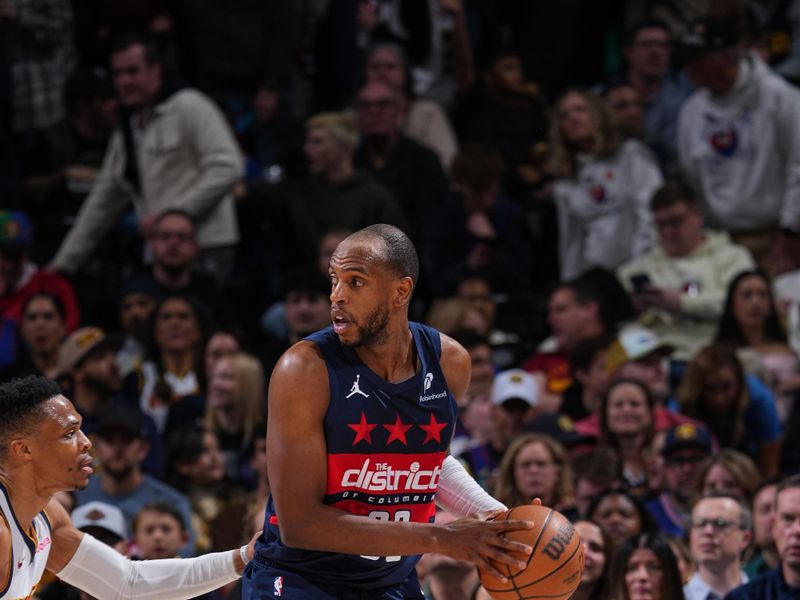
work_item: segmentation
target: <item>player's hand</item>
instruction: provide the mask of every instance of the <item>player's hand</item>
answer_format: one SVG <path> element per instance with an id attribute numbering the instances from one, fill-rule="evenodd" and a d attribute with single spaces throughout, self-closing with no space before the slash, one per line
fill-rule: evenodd
<path id="1" fill-rule="evenodd" d="M 254 550 L 256 542 L 263 532 L 263 530 L 258 530 L 253 536 L 247 545 L 246 553 L 249 561 L 253 559 L 255 550 Z"/>
<path id="2" fill-rule="evenodd" d="M 505 582 L 505 577 L 494 565 L 507 565 L 520 570 L 526 566 L 528 557 L 532 551 L 532 546 L 503 538 L 501 534 L 506 532 L 533 528 L 534 524 L 529 521 L 514 520 L 510 521 L 496 521 L 495 518 L 505 511 L 499 510 L 460 519 L 441 526 L 441 534 L 437 537 L 440 547 L 436 551 L 456 559 L 464 560 L 476 565 Z"/>

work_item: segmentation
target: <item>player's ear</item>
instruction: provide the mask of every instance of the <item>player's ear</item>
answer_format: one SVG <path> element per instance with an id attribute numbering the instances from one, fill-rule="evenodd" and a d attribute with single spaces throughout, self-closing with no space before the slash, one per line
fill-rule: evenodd
<path id="1" fill-rule="evenodd" d="M 396 306 L 400 307 L 408 304 L 410 300 L 413 290 L 413 281 L 411 277 L 403 277 L 399 279 L 395 289 L 395 296 L 394 301 Z"/>
<path id="2" fill-rule="evenodd" d="M 20 460 L 30 460 L 32 453 L 28 441 L 24 438 L 19 438 L 11 441 L 9 445 L 9 453 Z"/>

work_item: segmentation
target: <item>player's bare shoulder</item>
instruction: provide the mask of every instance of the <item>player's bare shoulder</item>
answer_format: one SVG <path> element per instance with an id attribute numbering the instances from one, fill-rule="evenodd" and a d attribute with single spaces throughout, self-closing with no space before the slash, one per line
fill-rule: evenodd
<path id="1" fill-rule="evenodd" d="M 440 338 L 442 351 L 441 356 L 441 366 L 448 383 L 448 385 L 452 392 L 457 398 L 461 398 L 466 391 L 469 384 L 471 371 L 471 360 L 468 352 L 461 344 L 446 334 L 440 333 Z"/>
<path id="2" fill-rule="evenodd" d="M 311 404 L 327 404 L 329 399 L 328 388 L 328 377 L 327 368 L 321 350 L 314 342 L 304 340 L 295 344 L 282 355 L 272 372 L 269 384 L 269 400 L 270 410 L 277 403 L 288 401 L 297 402 L 289 399 L 303 398 L 308 399 Z"/>
<path id="3" fill-rule="evenodd" d="M 290 347 L 280 358 L 276 364 L 273 373 L 273 378 L 277 372 L 282 376 L 291 376 L 299 374 L 305 374 L 319 370 L 325 371 L 324 359 L 321 351 L 315 342 L 307 340 L 301 340 Z"/>

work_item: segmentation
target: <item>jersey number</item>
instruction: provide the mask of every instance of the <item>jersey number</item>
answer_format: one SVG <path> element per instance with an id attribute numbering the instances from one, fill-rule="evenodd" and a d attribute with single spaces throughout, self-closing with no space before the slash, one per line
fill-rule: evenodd
<path id="1" fill-rule="evenodd" d="M 367 516 L 381 521 L 410 522 L 411 520 L 411 512 L 408 510 L 399 510 L 394 513 L 394 519 L 391 518 L 391 513 L 387 511 L 371 511 Z M 362 558 L 373 560 L 378 560 L 382 558 L 387 562 L 397 562 L 403 557 L 399 556 L 385 556 L 387 557 L 361 555 Z"/>

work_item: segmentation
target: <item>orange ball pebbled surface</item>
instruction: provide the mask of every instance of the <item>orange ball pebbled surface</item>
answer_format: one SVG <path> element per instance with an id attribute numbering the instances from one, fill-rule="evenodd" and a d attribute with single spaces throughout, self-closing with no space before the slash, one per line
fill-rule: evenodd
<path id="1" fill-rule="evenodd" d="M 535 522 L 532 529 L 507 532 L 503 535 L 508 539 L 528 544 L 534 549 L 527 559 L 527 566 L 522 570 L 506 565 L 497 565 L 498 570 L 509 579 L 504 583 L 482 569 L 478 569 L 483 586 L 495 600 L 543 599 L 564 600 L 570 597 L 579 585 L 584 564 L 583 547 L 579 536 L 568 519 L 552 508 L 534 505 L 525 505 L 513 508 L 498 516 L 495 520 L 523 520 Z"/>

